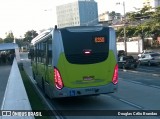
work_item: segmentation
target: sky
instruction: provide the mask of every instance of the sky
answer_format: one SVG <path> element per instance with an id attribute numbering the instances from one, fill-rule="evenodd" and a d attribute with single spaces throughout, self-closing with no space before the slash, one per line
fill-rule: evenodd
<path id="1" fill-rule="evenodd" d="M 77 0 L 0 0 L 0 38 L 5 38 L 7 32 L 12 31 L 15 37 L 17 38 L 24 37 L 24 35 L 27 31 L 31 30 L 35 30 L 38 32 L 43 29 L 47 29 L 53 27 L 57 24 L 56 10 L 56 6 L 66 4 Z M 142 4 L 142 0 L 94 0 L 98 3 L 98 12 L 99 14 L 103 13 L 107 11 L 114 11 L 119 12 L 123 14 L 123 1 L 124 1 L 126 10 L 126 12 L 135 10 L 134 7 L 139 8 L 140 8 Z M 122 3 L 120 5 L 116 5 L 117 1 L 118 2 Z"/>

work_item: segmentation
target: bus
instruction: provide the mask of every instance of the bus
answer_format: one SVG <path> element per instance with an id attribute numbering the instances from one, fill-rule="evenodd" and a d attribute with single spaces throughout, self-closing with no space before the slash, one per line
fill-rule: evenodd
<path id="1" fill-rule="evenodd" d="M 94 95 L 113 93 L 117 91 L 118 85 L 118 66 L 117 61 L 116 38 L 115 31 L 112 27 L 94 26 L 76 26 L 72 27 L 59 28 L 55 27 L 54 29 L 45 31 L 33 39 L 31 42 L 33 49 L 30 50 L 31 60 L 33 73 L 33 77 L 37 83 L 38 86 L 42 88 L 45 94 L 50 98 L 75 97 L 79 96 Z"/>

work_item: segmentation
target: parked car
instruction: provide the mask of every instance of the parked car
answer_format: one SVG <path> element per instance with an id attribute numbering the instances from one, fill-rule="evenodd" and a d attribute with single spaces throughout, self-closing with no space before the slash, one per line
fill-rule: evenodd
<path id="1" fill-rule="evenodd" d="M 135 58 L 132 56 L 122 56 L 118 57 L 118 64 L 119 68 L 127 69 L 126 68 L 134 69 L 138 67 L 139 63 L 137 59 L 133 59 Z"/>
<path id="2" fill-rule="evenodd" d="M 158 53 L 147 53 L 149 54 L 144 54 L 138 59 L 140 64 L 147 64 L 148 66 L 155 65 L 159 65 L 160 63 L 160 54 Z"/>
<path id="3" fill-rule="evenodd" d="M 138 54 L 138 58 L 142 57 L 143 54 L 154 53 L 153 51 L 149 50 L 144 50 L 142 53 Z"/>
<path id="4" fill-rule="evenodd" d="M 126 52 L 123 50 L 118 50 L 117 55 L 118 53 L 118 57 L 122 56 L 126 56 Z"/>

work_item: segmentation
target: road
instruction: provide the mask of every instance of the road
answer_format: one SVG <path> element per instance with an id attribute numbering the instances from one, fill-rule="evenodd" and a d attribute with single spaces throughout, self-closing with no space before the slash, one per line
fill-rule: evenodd
<path id="1" fill-rule="evenodd" d="M 113 94 L 105 94 L 98 96 L 84 97 L 76 98 L 72 99 L 72 98 L 57 100 L 52 100 L 52 105 L 54 105 L 56 109 L 63 110 L 83 110 L 83 109 L 90 110 L 123 110 L 151 110 L 159 110 L 160 108 L 159 99 L 160 101 L 160 77 L 154 76 L 150 74 L 147 75 L 143 73 L 139 73 L 119 71 L 119 85 L 118 92 L 117 92 Z M 97 118 L 113 118 L 113 117 L 110 117 L 101 116 L 99 117 L 95 116 L 91 118 Z M 146 117 L 137 117 L 137 116 L 133 118 L 146 118 L 150 119 L 153 118 L 159 118 L 157 117 Z M 78 119 L 83 117 L 77 117 Z M 121 118 L 119 117 L 114 117 L 115 118 Z M 73 115 L 74 115 L 74 111 L 73 111 Z M 127 118 L 131 118 L 133 117 L 129 117 Z M 125 117 L 121 117 L 122 119 L 123 118 Z M 72 117 L 67 117 L 70 118 Z"/>
<path id="2" fill-rule="evenodd" d="M 133 113 L 134 109 L 136 112 L 141 111 L 158 110 L 160 115 L 160 102 L 159 104 L 160 98 L 160 77 L 159 75 L 160 67 L 154 67 L 141 66 L 135 70 L 119 70 L 119 83 L 118 92 L 117 92 L 113 94 L 104 94 L 97 96 L 78 97 L 74 98 L 54 99 L 51 100 L 47 98 L 46 99 L 50 105 L 53 109 L 58 110 L 66 110 L 61 112 L 61 116 L 66 119 L 89 119 L 107 119 L 122 119 L 126 118 L 133 119 L 131 118 L 142 119 L 159 119 L 160 117 L 158 116 L 114 116 L 111 114 L 112 115 L 107 117 L 108 113 L 115 113 L 115 109 L 116 111 L 116 115 L 119 112 L 121 115 L 121 111 L 126 112 L 132 110 Z M 30 69 L 31 69 L 30 64 L 28 59 L 24 63 L 25 69 L 28 69 L 28 74 L 32 76 Z M 80 113 L 76 114 L 76 110 L 80 110 Z M 65 111 L 70 109 L 69 113 Z M 98 111 L 100 110 L 105 110 L 103 111 Z M 102 115 L 100 116 L 100 114 L 104 114 Z M 157 112 L 152 111 L 155 113 Z M 140 112 L 138 113 L 141 114 Z M 68 116 L 71 115 L 73 116 Z M 88 116 L 83 116 L 86 115 Z"/>
<path id="3" fill-rule="evenodd" d="M 10 75 L 11 65 L 6 65 L 2 64 L 4 65 L 0 65 L 0 107 L 1 107 L 4 96 L 5 90 L 6 90 L 6 86 L 8 81 L 9 73 Z"/>
<path id="4" fill-rule="evenodd" d="M 91 110 L 141 110 L 159 110 L 160 108 L 159 102 L 160 98 L 160 77 L 152 75 L 157 74 L 160 69 L 159 67 L 152 67 L 142 66 L 135 70 L 137 71 L 131 70 L 119 70 L 119 85 L 118 92 L 117 92 L 113 94 L 107 94 L 98 96 L 84 97 L 76 98 L 72 99 L 72 98 L 57 100 L 52 100 L 52 105 L 54 105 L 56 109 L 63 110 L 84 110 L 82 109 Z M 154 118 L 159 118 L 157 117 L 146 117 L 136 117 L 119 117 L 114 117 L 115 118 L 146 118 L 144 119 L 149 118 L 147 119 Z M 113 118 L 113 116 L 112 117 L 100 116 L 89 117 L 91 118 Z M 75 118 L 85 118 L 80 116 Z M 67 116 L 66 118 L 72 118 Z M 151 73 L 150 69 L 151 70 L 153 71 Z"/>

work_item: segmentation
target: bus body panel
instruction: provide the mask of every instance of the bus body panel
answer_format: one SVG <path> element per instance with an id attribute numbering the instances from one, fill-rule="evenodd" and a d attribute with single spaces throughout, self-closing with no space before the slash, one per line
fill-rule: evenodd
<path id="1" fill-rule="evenodd" d="M 94 64 L 87 64 L 83 65 L 71 64 L 66 60 L 64 53 L 61 53 L 58 64 L 58 68 L 61 74 L 63 82 L 65 87 L 72 88 L 79 88 L 91 86 L 98 86 L 105 85 L 112 82 L 113 72 L 114 74 L 114 68 L 116 64 L 116 62 L 113 51 L 110 51 L 109 54 L 109 56 L 107 60 L 103 62 Z"/>
<path id="2" fill-rule="evenodd" d="M 100 86 L 93 86 L 82 88 L 69 88 L 65 87 L 61 90 L 58 90 L 54 87 L 53 86 L 49 86 L 49 94 L 50 96 L 48 97 L 52 98 L 56 98 L 69 97 L 82 96 L 87 95 L 91 95 L 106 94 L 113 93 L 117 91 L 118 85 L 114 85 L 113 83 L 108 83 L 108 84 Z"/>

